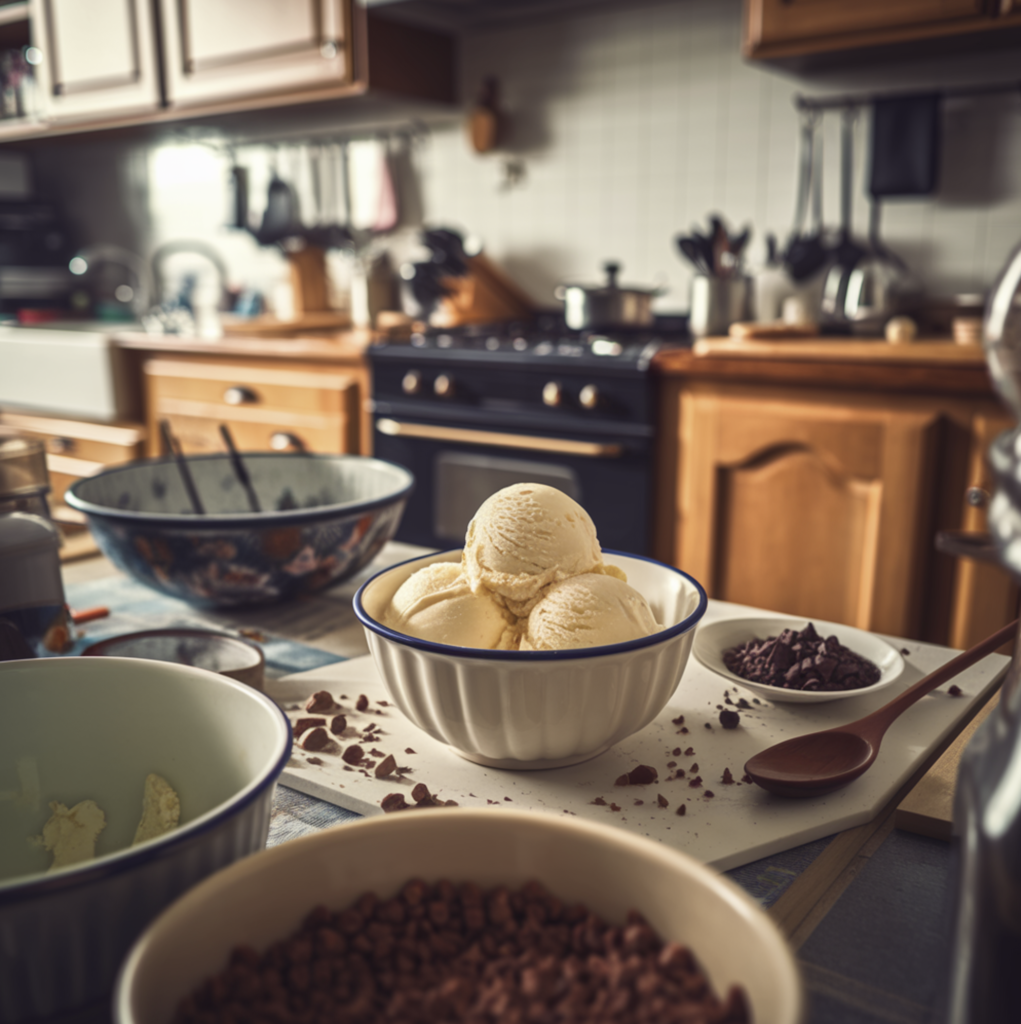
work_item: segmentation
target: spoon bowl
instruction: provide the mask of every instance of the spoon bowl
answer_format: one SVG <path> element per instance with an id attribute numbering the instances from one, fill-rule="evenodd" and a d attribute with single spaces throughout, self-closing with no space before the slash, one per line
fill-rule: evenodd
<path id="1" fill-rule="evenodd" d="M 857 778 L 869 768 L 878 754 L 878 745 L 861 735 L 840 728 L 805 735 L 781 742 L 752 757 L 745 765 L 745 771 L 754 782 L 768 791 L 781 796 L 799 798 L 824 795 L 840 788 Z"/>
<path id="2" fill-rule="evenodd" d="M 1006 626 L 929 674 L 870 715 L 849 724 L 789 739 L 759 752 L 746 762 L 744 769 L 753 782 L 778 796 L 800 798 L 826 795 L 856 780 L 872 765 L 878 754 L 883 735 L 897 717 L 924 696 L 1016 636 L 1020 620 L 1016 619 Z"/>

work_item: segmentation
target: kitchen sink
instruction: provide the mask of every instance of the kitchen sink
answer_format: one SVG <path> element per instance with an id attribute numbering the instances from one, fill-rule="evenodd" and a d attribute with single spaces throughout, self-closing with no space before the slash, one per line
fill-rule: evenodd
<path id="1" fill-rule="evenodd" d="M 114 335 L 136 326 L 129 323 L 97 321 L 62 321 L 38 325 L 0 325 L 0 409 L 48 413 L 61 416 L 108 422 L 130 418 L 136 413 L 135 401 L 128 385 L 124 354 L 113 342 Z"/>

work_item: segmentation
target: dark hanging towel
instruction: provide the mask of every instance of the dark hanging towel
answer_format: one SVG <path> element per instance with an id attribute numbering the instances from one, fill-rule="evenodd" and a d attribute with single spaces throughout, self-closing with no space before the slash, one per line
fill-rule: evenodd
<path id="1" fill-rule="evenodd" d="M 869 189 L 873 197 L 914 196 L 931 194 L 937 185 L 940 143 L 941 94 L 931 93 L 874 100 L 872 124 L 872 163 Z"/>

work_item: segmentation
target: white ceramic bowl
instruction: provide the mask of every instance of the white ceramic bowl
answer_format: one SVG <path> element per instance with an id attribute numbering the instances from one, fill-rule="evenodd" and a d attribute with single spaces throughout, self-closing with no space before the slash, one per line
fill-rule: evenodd
<path id="1" fill-rule="evenodd" d="M 804 998 L 798 968 L 791 950 L 771 918 L 732 882 L 683 853 L 610 826 L 501 809 L 435 809 L 422 814 L 397 814 L 363 820 L 282 844 L 218 873 L 186 894 L 154 922 L 128 955 L 118 981 L 114 1005 L 117 1024 L 168 1024 L 179 1001 L 206 977 L 224 968 L 231 949 L 242 943 L 261 951 L 292 934 L 318 903 L 338 911 L 369 889 L 385 900 L 413 878 L 517 887 L 534 878 L 567 903 L 581 902 L 612 923 L 622 923 L 629 909 L 638 909 L 665 941 L 688 943 L 719 995 L 735 983 L 745 987 L 754 1020 L 763 1024 L 796 1024 L 804 1018 Z"/>
<path id="2" fill-rule="evenodd" d="M 285 716 L 266 696 L 235 680 L 195 667 L 131 658 L 46 658 L 0 663 L 0 911 L 0 1023 L 11 1024 L 97 1004 L 109 998 L 118 967 L 142 929 L 182 892 L 214 871 L 265 846 L 274 783 L 291 753 L 291 731 Z M 49 801 L 59 801 L 70 807 L 87 797 L 97 801 L 108 822 L 98 839 L 96 860 L 46 874 L 52 856 L 30 844 L 50 816 Z M 178 828 L 145 844 L 130 847 L 140 817 L 145 776 L 152 771 L 165 777 L 181 797 L 181 822 Z M 39 798 L 33 802 L 24 784 L 26 762 L 37 766 Z"/>
<path id="3" fill-rule="evenodd" d="M 646 597 L 664 631 L 629 643 L 561 651 L 486 651 L 433 643 L 401 634 L 381 625 L 381 617 L 396 590 L 410 574 L 435 561 L 459 561 L 461 552 L 456 550 L 408 561 L 378 574 L 361 586 L 354 599 L 355 613 L 365 628 L 368 645 L 386 689 L 400 710 L 415 724 L 468 759 L 494 768 L 543 769 L 575 764 L 598 755 L 651 722 L 676 690 L 689 657 L 695 627 L 708 607 L 705 591 L 693 578 L 675 568 L 649 559 L 604 551 L 604 560 L 625 570 L 629 584 Z"/>
<path id="4" fill-rule="evenodd" d="M 901 675 L 905 666 L 904 658 L 893 646 L 875 635 L 846 625 L 819 620 L 780 616 L 761 616 L 752 618 L 725 619 L 699 627 L 694 638 L 693 652 L 697 660 L 726 679 L 771 701 L 790 703 L 820 703 L 871 695 L 892 685 Z M 870 686 L 852 690 L 824 691 L 790 690 L 744 679 L 726 667 L 723 657 L 726 651 L 753 640 L 761 641 L 777 636 L 785 629 L 803 630 L 810 620 L 821 637 L 836 636 L 842 645 L 874 663 L 880 671 L 880 678 Z"/>

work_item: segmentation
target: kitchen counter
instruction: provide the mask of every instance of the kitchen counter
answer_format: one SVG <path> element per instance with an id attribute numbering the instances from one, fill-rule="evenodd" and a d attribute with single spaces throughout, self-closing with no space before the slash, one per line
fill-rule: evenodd
<path id="1" fill-rule="evenodd" d="M 809 995 L 809 1011 L 805 1024 L 839 1021 L 858 1024 L 927 1021 L 939 1001 L 948 956 L 953 879 L 949 844 L 894 828 L 895 810 L 927 770 L 927 764 L 868 823 L 727 873 L 766 907 L 797 950 Z M 372 565 L 355 578 L 332 590 L 281 606 L 205 613 L 153 594 L 148 614 L 165 616 L 161 624 L 185 617 L 198 618 L 208 626 L 263 631 L 268 672 L 295 671 L 365 654 L 365 639 L 351 608 L 351 598 L 359 583 L 386 564 L 409 558 L 421 550 L 392 542 Z M 138 628 L 147 604 L 128 590 L 144 589 L 125 579 L 102 557 L 63 566 L 68 601 L 78 610 L 102 600 L 112 608 L 110 617 L 88 623 L 79 644 Z M 358 818 L 357 814 L 278 785 L 269 840 L 271 845 Z"/>
<path id="2" fill-rule="evenodd" d="M 907 344 L 890 344 L 880 339 L 819 338 L 794 341 L 767 341 L 716 337 L 700 339 L 690 348 L 670 349 L 658 353 L 652 365 L 662 376 L 701 379 L 741 380 L 847 388 L 862 388 L 887 392 L 938 392 L 971 395 L 992 395 L 993 391 L 982 345 L 961 346 L 947 340 L 925 340 Z"/>

